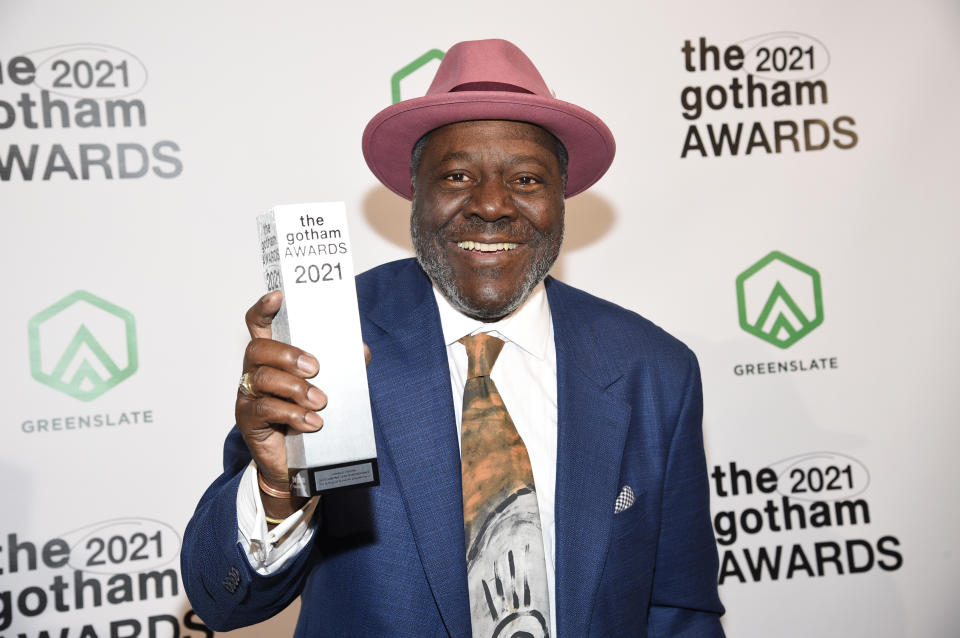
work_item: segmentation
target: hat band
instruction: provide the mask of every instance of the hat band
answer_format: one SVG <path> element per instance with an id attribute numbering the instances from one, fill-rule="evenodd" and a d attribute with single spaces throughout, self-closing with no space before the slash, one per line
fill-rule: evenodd
<path id="1" fill-rule="evenodd" d="M 460 84 L 452 88 L 449 92 L 470 91 L 496 91 L 518 93 L 535 94 L 534 92 L 524 88 L 506 83 L 502 83 L 485 81 L 479 81 Z"/>

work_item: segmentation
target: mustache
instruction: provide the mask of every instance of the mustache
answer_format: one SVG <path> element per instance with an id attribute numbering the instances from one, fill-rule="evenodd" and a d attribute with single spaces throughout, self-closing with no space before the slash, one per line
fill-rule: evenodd
<path id="1" fill-rule="evenodd" d="M 541 238 L 544 234 L 526 221 L 521 218 L 512 220 L 502 219 L 491 221 L 484 220 L 478 217 L 473 216 L 466 218 L 460 218 L 443 227 L 439 234 L 442 240 L 450 240 L 460 238 L 466 235 L 477 236 L 495 236 L 502 241 L 512 241 L 517 243 L 528 242 L 535 239 Z"/>

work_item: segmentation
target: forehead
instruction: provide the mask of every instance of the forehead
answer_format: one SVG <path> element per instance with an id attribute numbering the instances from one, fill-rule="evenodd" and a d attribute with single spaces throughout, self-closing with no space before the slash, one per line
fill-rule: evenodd
<path id="1" fill-rule="evenodd" d="M 540 127 L 529 123 L 500 120 L 481 120 L 452 123 L 439 128 L 429 133 L 425 143 L 424 154 L 444 153 L 476 146 L 489 149 L 506 148 L 520 146 L 538 148 L 556 159 L 558 141 L 551 133 Z"/>

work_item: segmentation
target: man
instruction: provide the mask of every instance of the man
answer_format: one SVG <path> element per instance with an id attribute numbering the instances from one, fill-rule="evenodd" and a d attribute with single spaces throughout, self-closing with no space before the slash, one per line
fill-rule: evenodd
<path id="1" fill-rule="evenodd" d="M 303 596 L 297 636 L 723 636 L 716 585 L 717 557 L 709 519 L 707 482 L 701 435 L 701 393 L 697 360 L 687 348 L 640 316 L 545 277 L 561 248 L 564 198 L 581 192 L 601 177 L 614 157 L 613 137 L 596 115 L 552 97 L 538 72 L 518 48 L 502 40 L 458 43 L 445 56 L 427 96 L 393 105 L 374 117 L 363 136 L 367 163 L 386 187 L 412 200 L 411 232 L 418 259 L 389 263 L 356 278 L 380 465 L 379 487 L 335 492 L 308 501 L 290 496 L 282 433 L 318 430 L 327 397 L 307 381 L 318 370 L 316 355 L 270 340 L 270 321 L 280 305 L 279 294 L 264 296 L 246 315 L 251 335 L 236 410 L 238 428 L 227 438 L 223 474 L 205 494 L 186 532 L 182 554 L 184 584 L 198 614 L 212 627 L 229 628 L 261 621 Z"/>

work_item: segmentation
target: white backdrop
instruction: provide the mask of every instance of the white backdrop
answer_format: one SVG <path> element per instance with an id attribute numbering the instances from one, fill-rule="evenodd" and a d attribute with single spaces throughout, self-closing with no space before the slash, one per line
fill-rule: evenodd
<path id="1" fill-rule="evenodd" d="M 178 579 L 179 538 L 200 493 L 219 471 L 220 445 L 229 425 L 245 333 L 241 314 L 262 291 L 254 217 L 277 203 L 346 200 L 358 271 L 411 254 L 406 203 L 375 182 L 362 160 L 359 137 L 369 117 L 391 102 L 391 75 L 422 55 L 466 38 L 505 37 L 527 51 L 557 95 L 600 114 L 618 139 L 618 158 L 599 185 L 568 202 L 567 241 L 554 275 L 643 314 L 687 342 L 700 357 L 705 387 L 705 425 L 728 635 L 747 638 L 826 636 L 956 636 L 960 520 L 956 505 L 958 318 L 958 184 L 960 17 L 955 1 L 847 3 L 536 3 L 490 2 L 480 8 L 420 2 L 282 3 L 33 3 L 9 0 L 0 4 L 0 188 L 9 289 L 0 326 L 5 337 L 0 458 L 0 636 L 199 636 L 212 634 L 191 614 Z M 292 631 L 295 609 L 275 620 L 232 636 L 284 635 Z M 399 83 L 404 98 L 423 92 L 435 60 Z"/>

